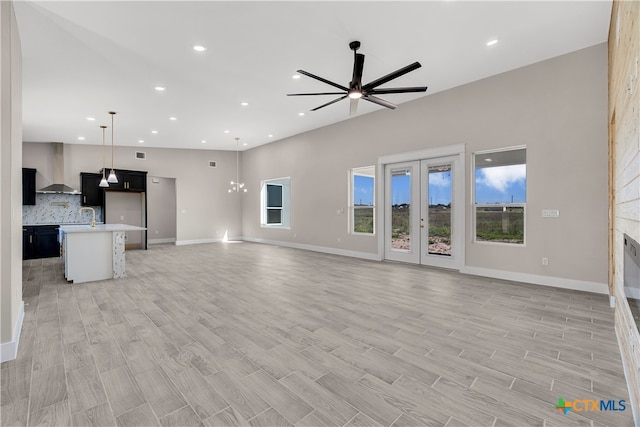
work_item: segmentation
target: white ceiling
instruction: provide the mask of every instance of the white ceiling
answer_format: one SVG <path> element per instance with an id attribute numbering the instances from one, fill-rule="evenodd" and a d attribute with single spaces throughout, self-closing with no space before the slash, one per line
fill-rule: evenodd
<path id="1" fill-rule="evenodd" d="M 351 118 L 347 99 L 314 112 L 309 111 L 336 96 L 286 97 L 287 93 L 325 91 L 335 89 L 308 77 L 291 78 L 299 68 L 346 86 L 351 81 L 353 54 L 347 43 L 357 39 L 363 44 L 358 52 L 366 55 L 362 82 L 369 82 L 418 60 L 423 67 L 381 87 L 428 85 L 426 94 L 392 94 L 379 97 L 398 104 L 606 41 L 611 11 L 611 1 L 493 1 L 357 1 L 353 2 L 267 1 L 83 1 L 16 1 L 15 6 L 23 52 L 23 137 L 24 141 L 101 144 L 100 124 L 110 125 L 109 110 L 115 111 L 115 145 L 235 150 L 234 136 L 247 145 L 239 149 L 247 149 Z M 397 114 L 401 107 L 394 111 L 360 100 L 357 116 L 384 109 L 384 114 Z M 204 44 L 208 49 L 203 54 L 193 51 L 193 44 Z M 500 42 L 488 48 L 485 41 L 498 37 Z M 164 93 L 153 90 L 156 85 L 167 86 Z"/>

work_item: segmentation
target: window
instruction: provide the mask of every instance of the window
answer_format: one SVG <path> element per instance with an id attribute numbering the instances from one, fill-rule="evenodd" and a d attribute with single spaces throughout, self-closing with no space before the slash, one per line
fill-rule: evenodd
<path id="1" fill-rule="evenodd" d="M 375 196 L 375 166 L 355 168 L 350 171 L 350 190 L 349 194 L 350 226 L 350 232 L 361 234 L 374 234 L 375 226 L 375 208 L 374 204 Z"/>
<path id="2" fill-rule="evenodd" d="M 475 153 L 474 157 L 475 181 L 474 203 L 475 217 L 475 242 L 494 242 L 514 244 L 524 244 L 525 238 L 526 177 L 526 148 L 511 148 L 497 151 Z"/>
<path id="3" fill-rule="evenodd" d="M 290 214 L 289 210 L 290 200 L 290 178 L 275 179 L 263 181 L 261 194 L 262 206 L 261 225 L 265 227 L 272 227 L 289 228 L 290 224 Z"/>

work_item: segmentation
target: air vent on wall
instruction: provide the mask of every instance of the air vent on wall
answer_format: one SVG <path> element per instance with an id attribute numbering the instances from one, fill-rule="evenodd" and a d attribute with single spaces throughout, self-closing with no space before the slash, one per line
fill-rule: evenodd
<path id="1" fill-rule="evenodd" d="M 214 168 L 218 167 L 217 166 L 217 162 L 215 161 L 210 160 L 209 163 L 209 167 Z"/>
<path id="2" fill-rule="evenodd" d="M 142 152 L 136 151 L 135 154 L 135 158 L 138 159 L 142 159 L 142 160 L 146 159 L 146 152 Z"/>

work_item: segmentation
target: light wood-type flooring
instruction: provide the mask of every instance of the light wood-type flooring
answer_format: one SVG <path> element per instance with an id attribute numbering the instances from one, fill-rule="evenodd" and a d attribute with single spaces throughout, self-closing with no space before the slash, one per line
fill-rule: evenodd
<path id="1" fill-rule="evenodd" d="M 146 251 L 126 252 L 128 278 L 75 285 L 66 282 L 58 259 L 25 261 L 23 278 L 26 311 L 17 360 L 1 364 L 1 426 L 25 425 L 216 426 L 465 426 L 569 426 L 632 425 L 632 415 L 607 296 L 489 279 L 422 267 L 385 262 L 375 262 L 252 243 L 221 243 L 189 246 L 157 245 Z M 566 416 L 554 407 L 561 396 L 566 402 L 581 399 L 627 400 L 627 411 L 570 411 Z"/>

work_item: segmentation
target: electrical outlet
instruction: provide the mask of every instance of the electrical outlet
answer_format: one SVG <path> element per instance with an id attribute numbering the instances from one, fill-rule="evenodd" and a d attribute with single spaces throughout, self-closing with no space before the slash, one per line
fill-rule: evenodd
<path id="1" fill-rule="evenodd" d="M 125 217 L 122 215 L 120 216 L 120 220 L 124 220 Z"/>
<path id="2" fill-rule="evenodd" d="M 549 261 L 547 257 L 543 257 L 542 260 L 542 265 L 547 266 Z"/>

